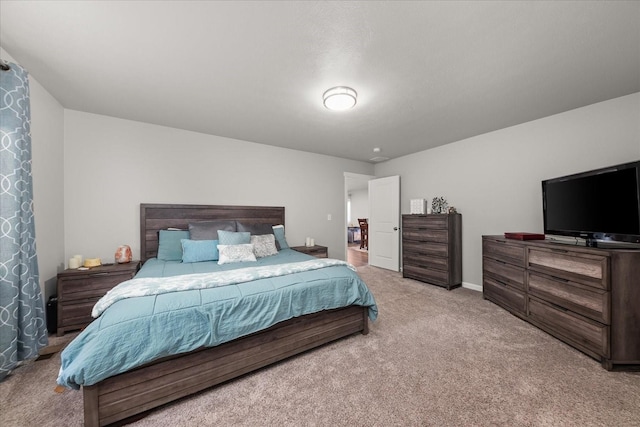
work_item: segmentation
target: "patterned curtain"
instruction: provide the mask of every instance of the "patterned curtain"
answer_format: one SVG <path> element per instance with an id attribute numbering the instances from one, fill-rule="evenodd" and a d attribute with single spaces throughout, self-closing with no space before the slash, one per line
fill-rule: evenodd
<path id="1" fill-rule="evenodd" d="M 40 287 L 35 242 L 31 165 L 30 108 L 28 73 L 21 67 L 12 63 L 9 70 L 0 69 L 0 268 L 0 381 L 20 362 L 36 357 L 40 349 L 48 344 L 43 300 Z"/>

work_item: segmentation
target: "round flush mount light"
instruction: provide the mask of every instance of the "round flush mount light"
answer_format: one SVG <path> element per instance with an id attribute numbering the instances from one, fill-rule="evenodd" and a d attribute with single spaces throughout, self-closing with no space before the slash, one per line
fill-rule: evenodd
<path id="1" fill-rule="evenodd" d="M 356 105 L 357 98 L 357 94 L 355 90 L 351 88 L 343 86 L 339 86 L 326 90 L 323 95 L 323 101 L 326 108 L 336 111 L 341 111 L 349 109 Z"/>

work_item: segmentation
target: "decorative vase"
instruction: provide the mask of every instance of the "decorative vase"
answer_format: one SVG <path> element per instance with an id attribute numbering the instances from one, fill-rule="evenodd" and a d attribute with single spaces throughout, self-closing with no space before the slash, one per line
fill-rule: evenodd
<path id="1" fill-rule="evenodd" d="M 131 248 L 127 245 L 123 245 L 117 248 L 115 255 L 115 261 L 118 263 L 127 263 L 131 261 L 132 259 L 132 253 Z"/>

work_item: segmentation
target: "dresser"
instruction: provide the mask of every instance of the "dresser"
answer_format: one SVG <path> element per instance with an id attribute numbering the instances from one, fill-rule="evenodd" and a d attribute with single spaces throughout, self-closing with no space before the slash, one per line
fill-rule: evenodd
<path id="1" fill-rule="evenodd" d="M 140 261 L 134 261 L 124 264 L 116 264 L 94 267 L 87 270 L 67 269 L 57 275 L 57 336 L 63 336 L 65 332 L 84 328 L 93 320 L 91 312 L 96 302 L 112 288 L 123 281 L 133 278 L 140 267 Z"/>
<path id="2" fill-rule="evenodd" d="M 461 286 L 462 280 L 462 270 L 461 213 L 453 214 L 436 214 L 420 215 L 414 214 L 402 216 L 402 253 L 403 277 L 410 278 L 446 288 L 448 290 Z"/>
<path id="3" fill-rule="evenodd" d="M 640 367 L 640 272 L 640 250 L 587 248 L 545 241 L 522 241 L 506 239 L 500 236 L 483 236 L 483 296 L 517 316 L 601 362 L 607 370 Z"/>

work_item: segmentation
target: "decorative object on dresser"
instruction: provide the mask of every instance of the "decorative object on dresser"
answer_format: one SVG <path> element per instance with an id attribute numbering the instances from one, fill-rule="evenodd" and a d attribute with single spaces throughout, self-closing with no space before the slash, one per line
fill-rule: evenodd
<path id="1" fill-rule="evenodd" d="M 132 251 L 129 245 L 123 245 L 119 246 L 115 253 L 115 262 L 118 263 L 126 263 L 131 262 L 132 258 Z"/>
<path id="2" fill-rule="evenodd" d="M 505 232 L 504 237 L 508 239 L 525 240 L 545 240 L 545 235 L 543 234 L 534 233 L 526 232 Z"/>
<path id="3" fill-rule="evenodd" d="M 433 198 L 432 203 L 432 213 L 435 214 L 444 214 L 448 213 L 448 204 L 446 198 L 441 196 L 442 197 L 437 197 Z"/>
<path id="4" fill-rule="evenodd" d="M 410 202 L 410 213 L 413 214 L 426 214 L 426 200 L 424 199 L 411 199 Z"/>
<path id="5" fill-rule="evenodd" d="M 290 248 L 296 251 L 311 255 L 317 258 L 328 258 L 328 247 L 319 245 L 308 246 L 304 246 L 296 246 Z"/>
<path id="6" fill-rule="evenodd" d="M 402 239 L 403 277 L 415 279 L 435 285 L 444 287 L 448 290 L 461 286 L 462 280 L 462 267 L 461 214 L 402 215 Z"/>
<path id="7" fill-rule="evenodd" d="M 75 270 L 67 269 L 57 275 L 57 335 L 62 336 L 66 331 L 85 328 L 92 320 L 91 311 L 96 302 L 112 288 L 118 284 L 133 277 L 140 267 L 139 261 L 123 264 L 115 264 L 107 266 L 99 266 L 84 270 Z"/>
<path id="8" fill-rule="evenodd" d="M 83 267 L 86 269 L 100 266 L 102 263 L 100 258 L 87 258 L 84 260 Z"/>
<path id="9" fill-rule="evenodd" d="M 626 249 L 598 249 L 534 240 L 527 241 L 509 240 L 501 236 L 483 236 L 483 296 L 517 316 L 599 361 L 608 370 L 640 369 L 640 287 L 637 282 L 640 275 L 640 250 Z"/>

